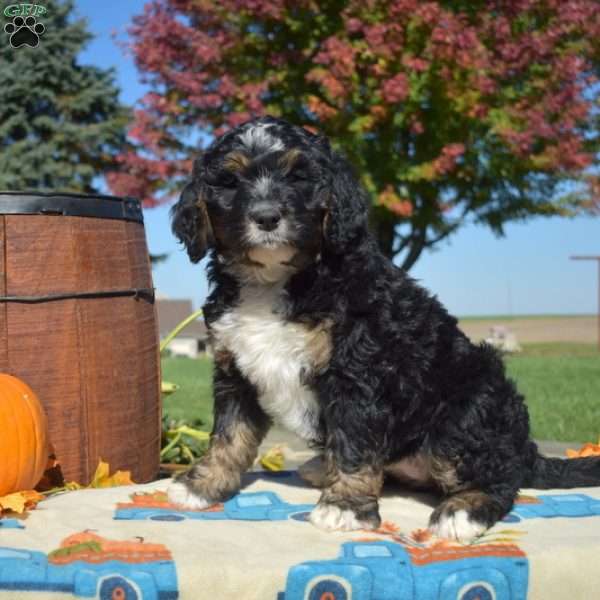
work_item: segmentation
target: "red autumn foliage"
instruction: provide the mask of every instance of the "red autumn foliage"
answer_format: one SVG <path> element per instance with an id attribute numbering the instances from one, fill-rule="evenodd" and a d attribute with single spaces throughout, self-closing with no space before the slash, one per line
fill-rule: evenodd
<path id="1" fill-rule="evenodd" d="M 139 70 L 154 90 L 143 98 L 130 132 L 133 149 L 120 157 L 122 169 L 109 178 L 113 191 L 142 197 L 147 206 L 173 196 L 187 175 L 200 131 L 217 135 L 254 116 L 270 113 L 321 131 L 333 138 L 357 167 L 374 202 L 373 223 L 387 254 L 403 253 L 406 267 L 414 262 L 422 250 L 453 233 L 468 216 L 501 234 L 506 222 L 535 215 L 569 214 L 598 208 L 597 158 L 600 147 L 596 101 L 599 95 L 600 17 L 597 0 L 477 0 L 467 3 L 456 0 L 264 0 L 152 0 L 130 27 L 131 47 Z M 567 183 L 569 194 L 558 197 Z"/>

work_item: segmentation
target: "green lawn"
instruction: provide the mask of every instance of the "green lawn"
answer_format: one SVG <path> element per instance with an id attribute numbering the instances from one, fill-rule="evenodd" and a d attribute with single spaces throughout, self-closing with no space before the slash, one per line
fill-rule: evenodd
<path id="1" fill-rule="evenodd" d="M 580 442 L 597 441 L 600 436 L 600 354 L 592 344 L 526 344 L 524 353 L 506 358 L 508 372 L 517 383 L 519 389 L 525 396 L 530 409 L 533 435 L 536 439 Z M 178 384 L 180 389 L 164 400 L 164 411 L 175 419 L 185 418 L 191 420 L 200 418 L 208 431 L 212 425 L 211 380 L 211 361 L 205 357 L 197 360 L 178 358 L 165 358 L 162 362 L 164 379 Z"/>
<path id="2" fill-rule="evenodd" d="M 204 429 L 209 430 L 212 426 L 212 361 L 205 357 L 197 359 L 179 358 L 162 358 L 162 379 L 176 384 L 180 387 L 176 392 L 164 398 L 163 413 L 167 414 L 174 419 L 185 419 L 191 421 L 197 419 L 203 420 Z"/>
<path id="3" fill-rule="evenodd" d="M 517 383 L 519 389 L 524 395 L 530 410 L 533 436 L 537 439 L 582 442 L 591 441 L 596 442 L 600 436 L 600 354 L 594 345 L 580 344 L 532 344 L 525 346 L 524 352 L 520 355 L 508 357 L 506 361 L 508 372 Z"/>
<path id="4" fill-rule="evenodd" d="M 471 322 L 484 321 L 510 321 L 526 319 L 561 319 L 586 318 L 593 317 L 596 315 L 580 314 L 535 314 L 529 315 L 525 314 L 511 315 L 496 315 L 493 314 L 489 315 L 465 316 L 458 317 L 459 321 Z"/>

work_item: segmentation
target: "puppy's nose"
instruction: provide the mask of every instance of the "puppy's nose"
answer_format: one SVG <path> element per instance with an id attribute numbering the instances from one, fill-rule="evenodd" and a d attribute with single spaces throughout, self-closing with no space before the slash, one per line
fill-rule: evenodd
<path id="1" fill-rule="evenodd" d="M 281 216 L 278 210 L 269 206 L 259 206 L 252 209 L 249 213 L 250 219 L 256 223 L 261 230 L 268 231 L 272 231 L 276 229 L 281 219 Z"/>

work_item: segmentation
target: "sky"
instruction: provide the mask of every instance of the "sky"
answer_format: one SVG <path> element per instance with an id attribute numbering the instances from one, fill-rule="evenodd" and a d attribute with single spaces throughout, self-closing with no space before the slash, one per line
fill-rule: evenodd
<path id="1" fill-rule="evenodd" d="M 484 226 L 466 225 L 449 240 L 438 245 L 434 251 L 424 253 L 410 273 L 440 299 L 452 313 L 458 316 L 548 314 L 591 314 L 598 310 L 598 268 L 595 262 L 569 260 L 571 255 L 600 255 L 600 218 L 579 217 L 574 219 L 540 218 L 506 226 L 505 237 L 497 238 Z M 113 33 L 117 32 L 119 39 L 126 40 L 126 29 L 133 15 L 141 13 L 144 0 L 76 0 L 77 15 L 87 18 L 89 30 L 96 36 L 81 55 L 81 63 L 116 68 L 116 81 L 120 88 L 122 101 L 133 106 L 143 95 L 147 89 L 141 82 L 133 61 L 116 42 Z M 145 210 L 145 225 L 150 253 L 169 254 L 167 261 L 154 267 L 154 282 L 158 294 L 165 297 L 190 299 L 196 309 L 202 305 L 208 290 L 204 272 L 205 262 L 193 266 L 170 232 L 168 205 Z"/>

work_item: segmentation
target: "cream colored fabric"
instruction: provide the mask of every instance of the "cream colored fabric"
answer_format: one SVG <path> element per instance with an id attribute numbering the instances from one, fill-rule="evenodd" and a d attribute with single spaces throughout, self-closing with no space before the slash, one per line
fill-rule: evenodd
<path id="1" fill-rule="evenodd" d="M 23 583 L 13 583 L 13 590 L 2 589 L 14 573 L 14 560 L 6 549 L 47 553 L 60 547 L 63 541 L 71 537 L 85 549 L 91 540 L 127 541 L 133 544 L 161 544 L 173 559 L 179 597 L 190 600 L 213 599 L 275 599 L 286 587 L 286 578 L 291 567 L 307 561 L 329 561 L 332 578 L 339 577 L 342 585 L 350 586 L 345 593 L 356 600 L 387 597 L 364 594 L 359 596 L 338 572 L 343 561 L 337 561 L 343 542 L 357 542 L 351 548 L 371 544 L 376 538 L 405 549 L 413 544 L 417 556 L 437 543 L 422 533 L 436 499 L 428 496 L 408 495 L 397 489 L 387 488 L 381 501 L 381 515 L 386 524 L 386 533 L 357 532 L 324 533 L 305 521 L 290 518 L 283 520 L 243 520 L 272 509 L 260 503 L 275 496 L 281 503 L 278 515 L 298 512 L 293 505 L 315 504 L 320 492 L 305 486 L 295 473 L 279 475 L 247 474 L 241 498 L 254 498 L 258 505 L 240 508 L 236 514 L 224 510 L 213 512 L 217 520 L 114 520 L 117 503 L 131 504 L 131 495 L 165 490 L 170 481 L 162 480 L 151 484 L 96 490 L 83 490 L 54 497 L 42 502 L 22 523 L 23 529 L 0 527 L 0 576 L 0 598 L 74 598 L 73 592 L 43 590 L 43 577 L 37 581 L 38 591 L 22 591 Z M 528 570 L 527 598 L 556 600 L 592 598 L 600 594 L 600 488 L 543 493 L 550 496 L 568 494 L 575 509 L 599 514 L 575 517 L 558 516 L 522 518 L 515 512 L 510 523 L 498 523 L 478 545 L 484 553 L 523 552 L 518 568 Z M 436 590 L 435 578 L 443 579 L 454 570 L 463 570 L 470 558 L 433 562 L 426 568 L 408 564 L 405 575 L 385 584 L 390 594 L 396 586 L 408 595 L 391 595 L 390 599 L 415 597 L 424 578 L 429 590 Z M 509 595 L 489 595 L 497 600 L 524 598 L 523 591 L 511 583 L 511 573 L 504 574 L 511 590 Z M 377 559 L 391 578 L 399 559 Z M 345 561 L 369 569 L 370 556 Z M 49 576 L 59 577 L 64 564 L 55 564 L 48 570 Z M 152 573 L 153 568 L 141 558 L 135 569 Z M 123 577 L 140 593 L 135 578 L 128 569 Z M 377 579 L 384 572 L 374 567 L 368 576 Z M 533 498 L 521 507 L 544 506 Z M 159 517 L 169 513 L 173 519 L 174 511 L 156 509 Z M 313 564 L 304 570 L 313 569 L 318 579 L 320 566 Z M 67 550 L 55 560 L 70 561 Z M 492 565 L 493 555 L 478 559 Z M 524 490 L 525 495 L 540 496 L 540 492 Z M 119 576 L 118 559 L 113 570 Z M 299 597 L 309 597 L 307 593 L 297 591 Z M 331 599 L 337 596 L 324 594 L 321 598 Z M 442 556 L 450 550 L 442 545 Z M 80 565 L 81 571 L 86 569 L 84 560 Z"/>

